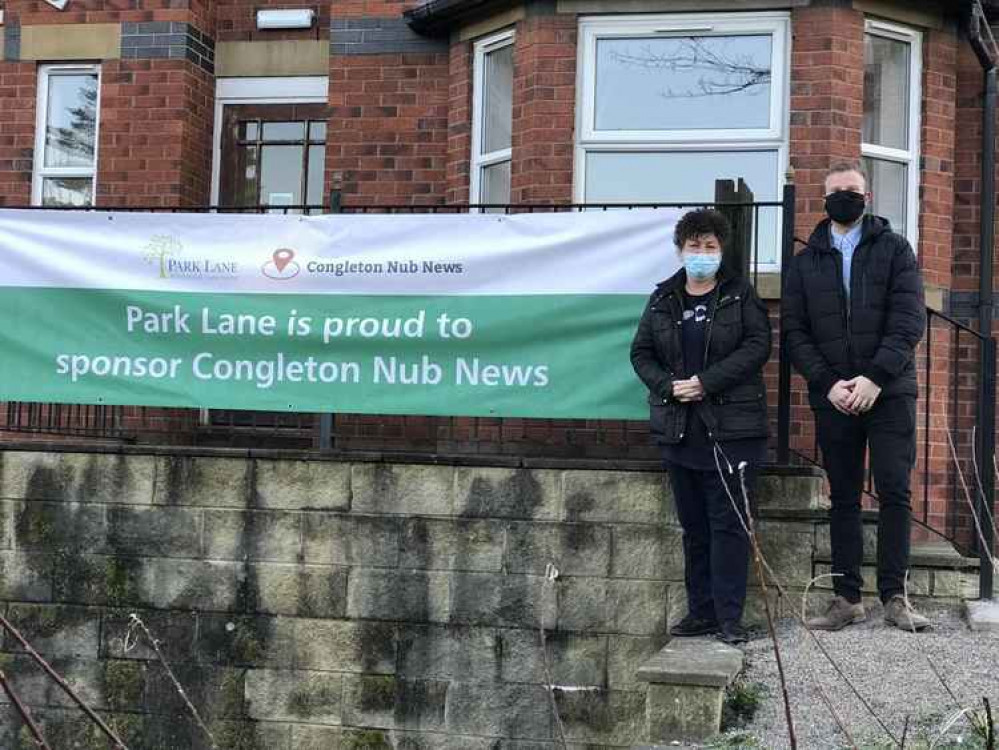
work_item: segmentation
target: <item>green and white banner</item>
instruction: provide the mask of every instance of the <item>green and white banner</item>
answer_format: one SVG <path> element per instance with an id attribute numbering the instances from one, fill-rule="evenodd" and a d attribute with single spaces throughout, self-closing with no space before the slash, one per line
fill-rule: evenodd
<path id="1" fill-rule="evenodd" d="M 507 215 L 340 215 L 323 217 L 0 210 L 0 400 L 327 412 L 570 418 L 645 418 L 645 394 L 629 363 L 629 344 L 645 302 L 655 283 L 677 270 L 671 238 L 678 212 L 659 210 Z"/>

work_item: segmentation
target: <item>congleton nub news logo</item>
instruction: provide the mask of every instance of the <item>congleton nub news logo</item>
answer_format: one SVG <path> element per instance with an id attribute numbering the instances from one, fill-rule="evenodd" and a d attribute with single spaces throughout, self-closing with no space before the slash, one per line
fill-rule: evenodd
<path id="1" fill-rule="evenodd" d="M 294 250 L 287 248 L 281 248 L 274 251 L 271 259 L 264 263 L 261 270 L 263 274 L 269 278 L 277 280 L 285 280 L 293 278 L 299 274 L 301 269 L 298 263 L 294 260 L 295 254 Z"/>

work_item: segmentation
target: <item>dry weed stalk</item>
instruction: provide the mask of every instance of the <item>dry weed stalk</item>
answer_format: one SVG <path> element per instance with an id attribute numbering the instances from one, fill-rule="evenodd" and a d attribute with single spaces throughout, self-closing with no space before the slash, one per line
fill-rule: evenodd
<path id="1" fill-rule="evenodd" d="M 544 620 L 544 613 L 542 612 L 540 620 L 540 639 L 543 657 L 546 686 L 549 696 L 557 730 L 558 730 L 558 737 L 562 750 L 567 750 L 565 731 L 556 700 L 554 679 L 547 645 L 546 630 Z M 547 563 L 545 574 L 545 583 L 553 588 L 559 575 L 557 567 L 551 563 Z"/>
<path id="2" fill-rule="evenodd" d="M 955 469 L 959 478 L 965 497 L 973 518 L 978 539 L 984 550 L 986 550 L 993 567 L 998 575 L 999 573 L 999 559 L 988 551 L 989 546 L 982 529 L 981 520 L 977 511 L 958 459 L 954 442 L 950 431 L 947 431 L 948 442 L 955 465 Z M 980 482 L 980 478 L 976 476 L 976 480 Z"/>
<path id="3" fill-rule="evenodd" d="M 900 744 L 898 739 L 873 708 L 870 703 L 859 691 L 814 632 L 807 626 L 804 615 L 800 616 L 792 609 L 792 615 L 804 628 L 808 636 L 834 670 L 894 744 Z M 715 457 L 716 467 L 723 480 L 723 484 L 743 529 L 752 540 L 754 539 L 739 510 L 739 506 L 724 479 L 724 474 L 720 461 L 724 459 L 730 472 L 734 470 L 719 445 L 715 444 Z M 769 575 L 773 584 L 781 597 L 789 598 L 784 588 L 776 574 L 760 551 L 760 561 L 763 567 Z M 742 491 L 748 509 L 748 494 L 743 482 Z"/>
<path id="4" fill-rule="evenodd" d="M 763 594 L 763 603 L 766 616 L 769 635 L 774 649 L 784 705 L 786 725 L 788 733 L 791 750 L 796 750 L 797 742 L 786 677 L 784 670 L 780 647 L 770 606 L 765 574 L 762 561 L 762 554 L 756 533 L 755 526 L 751 511 L 748 493 L 745 482 L 746 463 L 742 462 L 739 467 L 739 481 L 743 499 L 743 509 L 745 513 L 745 522 L 753 551 L 754 563 Z M 724 475 L 722 475 L 722 482 L 727 486 Z"/>
<path id="5" fill-rule="evenodd" d="M 130 651 L 137 641 L 132 640 L 134 631 L 139 630 L 146 638 L 157 657 L 167 673 L 175 688 L 194 718 L 196 723 L 208 738 L 211 750 L 217 750 L 217 745 L 214 737 L 190 699 L 168 663 L 159 647 L 159 642 L 153 636 L 145 624 L 137 614 L 133 613 L 130 616 L 130 626 L 125 638 L 124 651 Z"/>

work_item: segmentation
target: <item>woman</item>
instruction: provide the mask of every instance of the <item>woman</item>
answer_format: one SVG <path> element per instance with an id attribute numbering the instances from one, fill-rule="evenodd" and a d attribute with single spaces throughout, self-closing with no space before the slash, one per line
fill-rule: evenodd
<path id="1" fill-rule="evenodd" d="M 748 281 L 724 270 L 723 249 L 731 231 L 726 218 L 715 210 L 699 210 L 686 213 L 675 227 L 674 240 L 684 268 L 656 287 L 642 316 L 630 353 L 633 367 L 650 392 L 652 435 L 660 450 L 672 487 L 683 535 L 688 614 L 669 631 L 676 637 L 716 634 L 727 643 L 741 643 L 748 637 L 741 621 L 745 600 L 750 545 L 741 514 L 744 506 L 738 466 L 747 463 L 746 480 L 751 492 L 756 471 L 765 458 L 768 428 L 766 391 L 761 371 L 771 352 L 771 327 L 765 307 Z"/>

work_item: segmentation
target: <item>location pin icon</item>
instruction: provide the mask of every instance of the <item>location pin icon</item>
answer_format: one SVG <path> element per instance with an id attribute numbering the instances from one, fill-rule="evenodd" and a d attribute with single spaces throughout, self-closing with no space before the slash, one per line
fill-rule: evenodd
<path id="1" fill-rule="evenodd" d="M 284 268 L 290 263 L 294 256 L 294 251 L 290 249 L 285 248 L 276 250 L 273 254 L 273 261 L 279 273 L 283 272 Z"/>

